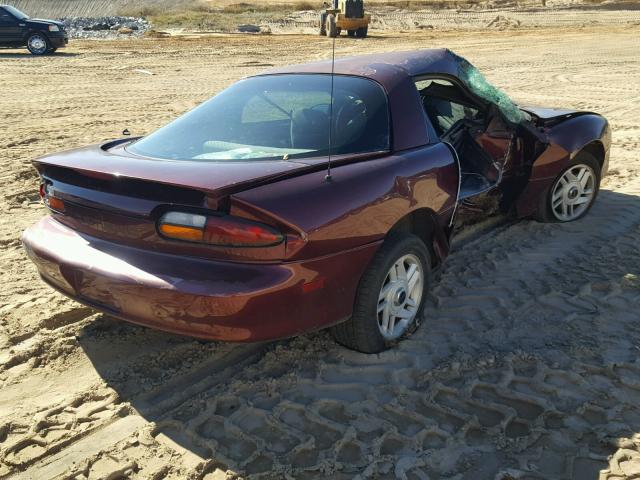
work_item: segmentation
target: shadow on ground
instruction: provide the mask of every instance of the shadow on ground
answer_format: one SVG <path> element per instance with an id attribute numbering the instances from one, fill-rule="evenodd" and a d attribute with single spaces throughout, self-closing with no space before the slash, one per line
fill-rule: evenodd
<path id="1" fill-rule="evenodd" d="M 393 350 L 377 355 L 362 355 L 337 346 L 324 331 L 269 345 L 237 345 L 196 341 L 139 328 L 103 316 L 84 330 L 79 341 L 98 372 L 145 419 L 156 423 L 155 435 L 163 434 L 184 449 L 204 459 L 216 459 L 207 468 L 221 467 L 251 475 L 281 476 L 286 473 L 296 478 L 369 478 L 546 479 L 551 478 L 592 479 L 624 477 L 636 467 L 640 454 L 627 440 L 625 450 L 618 450 L 621 441 L 640 431 L 640 325 L 637 311 L 640 300 L 640 197 L 603 190 L 589 216 L 573 224 L 554 225 L 525 221 L 487 233 L 453 253 L 432 292 L 425 319 L 416 333 Z"/>
<path id="2" fill-rule="evenodd" d="M 78 56 L 81 54 L 70 52 L 65 52 L 59 51 L 52 54 L 40 55 L 32 55 L 29 51 L 25 49 L 26 50 L 6 51 L 0 50 L 0 59 L 10 59 L 29 58 L 36 59 L 41 58 L 45 58 L 52 59 L 58 57 L 73 57 Z"/>

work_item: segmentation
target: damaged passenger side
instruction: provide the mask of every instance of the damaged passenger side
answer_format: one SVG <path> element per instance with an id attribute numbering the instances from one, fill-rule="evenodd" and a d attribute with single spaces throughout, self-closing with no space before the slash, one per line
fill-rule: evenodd
<path id="1" fill-rule="evenodd" d="M 451 146 L 457 155 L 461 173 L 459 201 L 490 190 L 500 182 L 503 168 L 508 159 L 513 137 L 513 133 L 492 106 L 486 107 L 476 102 L 462 89 L 448 80 L 436 78 L 416 81 L 425 113 L 439 138 Z"/>

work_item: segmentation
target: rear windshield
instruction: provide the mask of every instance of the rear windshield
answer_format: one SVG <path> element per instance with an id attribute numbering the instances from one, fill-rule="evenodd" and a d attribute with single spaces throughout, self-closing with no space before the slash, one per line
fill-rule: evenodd
<path id="1" fill-rule="evenodd" d="M 135 154 L 162 159 L 211 161 L 218 160 L 265 160 L 314 157 L 328 154 L 329 148 L 329 134 L 331 95 L 331 76 L 322 74 L 288 74 L 253 77 L 239 82 L 162 128 L 130 145 L 127 149 Z M 385 93 L 377 83 L 361 77 L 335 76 L 331 148 L 332 154 L 352 154 L 388 150 L 390 136 L 388 107 Z"/>

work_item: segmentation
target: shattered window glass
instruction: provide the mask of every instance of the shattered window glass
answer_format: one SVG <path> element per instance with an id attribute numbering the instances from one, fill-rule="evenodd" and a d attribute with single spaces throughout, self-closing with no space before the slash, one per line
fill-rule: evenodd
<path id="1" fill-rule="evenodd" d="M 472 65 L 465 59 L 452 52 L 451 53 L 458 63 L 459 77 L 463 82 L 475 95 L 496 105 L 507 120 L 513 123 L 519 123 L 526 120 L 526 116 L 510 99 L 505 93 L 488 82 L 486 78 L 481 74 L 477 68 Z"/>

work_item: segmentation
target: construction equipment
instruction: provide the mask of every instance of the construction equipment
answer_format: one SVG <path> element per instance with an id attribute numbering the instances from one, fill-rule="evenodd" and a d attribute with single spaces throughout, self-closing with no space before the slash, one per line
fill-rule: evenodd
<path id="1" fill-rule="evenodd" d="M 363 0 L 332 0 L 332 4 L 324 4 L 326 8 L 320 12 L 320 35 L 325 35 L 334 38 L 340 35 L 343 29 L 347 32 L 348 36 L 362 38 L 366 37 L 368 32 L 368 26 L 371 20 L 371 16 L 364 13 L 364 4 Z"/>

